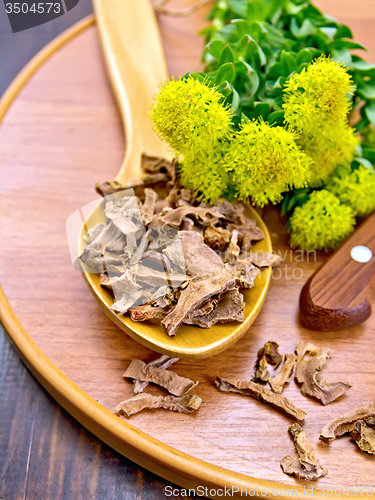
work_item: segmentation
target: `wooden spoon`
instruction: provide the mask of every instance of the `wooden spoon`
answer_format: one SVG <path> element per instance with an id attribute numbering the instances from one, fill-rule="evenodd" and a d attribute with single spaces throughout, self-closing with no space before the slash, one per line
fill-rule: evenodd
<path id="1" fill-rule="evenodd" d="M 94 0 L 95 13 L 108 70 L 114 91 L 116 95 L 124 125 L 126 142 L 126 155 L 116 179 L 121 183 L 131 178 L 139 177 L 141 172 L 141 157 L 143 152 L 167 158 L 168 154 L 165 144 L 161 142 L 154 131 L 147 115 L 152 97 L 158 90 L 158 85 L 167 79 L 168 74 L 158 27 L 150 0 Z M 256 278 L 254 288 L 244 292 L 246 304 L 244 322 L 223 324 L 207 329 L 184 325 L 179 328 L 176 337 L 169 337 L 161 324 L 134 322 L 128 317 L 119 316 L 109 309 L 113 303 L 113 295 L 100 284 L 100 275 L 86 272 L 83 275 L 95 297 L 107 315 L 124 331 L 137 341 L 158 352 L 180 358 L 194 358 L 207 357 L 225 350 L 243 335 L 258 315 L 265 299 L 271 276 L 271 270 L 267 269 Z M 81 231 L 78 246 L 78 254 L 80 256 L 86 244 L 83 238 L 87 229 L 105 220 L 103 202 L 91 213 Z M 272 251 L 270 236 L 265 225 L 253 208 L 247 206 L 247 216 L 251 217 L 265 233 L 265 239 L 254 246 L 254 250 Z"/>
<path id="2" fill-rule="evenodd" d="M 300 310 L 302 323 L 309 329 L 321 331 L 333 331 L 355 326 L 365 321 L 371 314 L 371 304 L 375 279 L 375 212 L 356 230 L 353 234 L 307 282 L 302 290 L 300 298 Z"/>

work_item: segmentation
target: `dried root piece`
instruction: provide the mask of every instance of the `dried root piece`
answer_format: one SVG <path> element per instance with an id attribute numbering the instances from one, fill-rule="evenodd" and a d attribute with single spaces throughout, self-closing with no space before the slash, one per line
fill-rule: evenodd
<path id="1" fill-rule="evenodd" d="M 145 196 L 145 200 L 140 210 L 143 222 L 146 225 L 150 224 L 153 219 L 155 207 L 155 205 L 157 198 L 157 193 L 153 190 L 147 187 L 144 191 Z"/>
<path id="2" fill-rule="evenodd" d="M 161 368 L 166 369 L 170 367 L 171 365 L 179 360 L 179 358 L 173 358 L 169 356 L 163 355 L 161 357 L 154 360 L 147 364 L 146 366 L 152 366 Z M 136 395 L 142 392 L 146 388 L 149 383 L 148 381 L 144 381 L 136 379 L 135 378 L 133 388 L 135 396 Z"/>
<path id="3" fill-rule="evenodd" d="M 296 365 L 296 372 L 295 376 L 298 382 L 302 384 L 301 391 L 303 395 L 310 395 L 321 401 L 323 405 L 327 405 L 339 397 L 352 387 L 350 385 L 342 381 L 328 383 L 324 380 L 318 380 L 317 375 L 326 364 L 329 357 L 330 348 L 318 348 L 311 343 L 301 342 L 296 349 L 297 358 Z M 310 354 L 310 359 L 304 360 L 306 354 Z"/>
<path id="4" fill-rule="evenodd" d="M 205 229 L 204 236 L 204 240 L 207 245 L 214 250 L 224 251 L 228 245 L 231 239 L 231 235 L 229 231 L 220 227 L 215 227 L 209 226 Z"/>
<path id="5" fill-rule="evenodd" d="M 232 233 L 231 239 L 225 255 L 225 262 L 229 263 L 230 264 L 235 264 L 237 260 L 241 250 L 239 245 L 237 244 L 238 240 L 238 234 L 239 236 L 238 230 L 234 229 Z"/>
<path id="6" fill-rule="evenodd" d="M 132 378 L 132 379 L 150 382 L 165 388 L 170 393 L 176 396 L 181 396 L 187 393 L 199 383 L 180 376 L 174 372 L 161 367 L 151 366 L 139 360 L 133 360 L 127 369 L 122 378 Z"/>
<path id="7" fill-rule="evenodd" d="M 328 471 L 319 461 L 305 431 L 301 427 L 297 422 L 289 426 L 289 431 L 293 437 L 296 450 L 296 454 L 292 456 L 287 456 L 282 459 L 281 464 L 281 468 L 285 474 L 292 475 L 299 479 L 314 480 L 327 475 Z"/>
<path id="8" fill-rule="evenodd" d="M 351 432 L 351 436 L 357 444 L 361 451 L 365 452 L 372 455 L 375 455 L 375 418 L 371 418 L 365 421 L 360 420 L 355 423 L 355 429 Z"/>
<path id="9" fill-rule="evenodd" d="M 257 399 L 281 410 L 288 415 L 299 421 L 304 420 L 307 414 L 307 413 L 296 407 L 285 397 L 275 394 L 270 390 L 260 385 L 250 381 L 242 381 L 235 379 L 225 379 L 221 377 L 216 377 L 215 384 L 218 389 L 224 392 L 234 392 Z"/>
<path id="10" fill-rule="evenodd" d="M 334 439 L 347 433 L 350 433 L 355 430 L 355 423 L 361 420 L 367 421 L 375 418 L 375 402 L 365 407 L 363 407 L 357 410 L 349 412 L 340 417 L 334 419 L 325 426 L 322 431 L 320 435 L 320 440 L 329 443 L 333 441 Z"/>
<path id="11" fill-rule="evenodd" d="M 259 268 L 263 268 L 271 266 L 275 267 L 279 265 L 281 262 L 281 257 L 275 254 L 263 251 L 264 252 L 251 252 L 249 256 L 246 258 L 253 264 Z"/>
<path id="12" fill-rule="evenodd" d="M 198 409 L 201 405 L 202 401 L 200 397 L 193 395 L 185 395 L 181 397 L 167 396 L 156 396 L 145 393 L 137 395 L 130 399 L 120 403 L 115 410 L 121 415 L 128 417 L 145 409 L 166 409 L 186 413 L 191 413 Z"/>
<path id="13" fill-rule="evenodd" d="M 255 367 L 255 372 L 253 380 L 265 382 L 269 380 L 270 375 L 268 369 L 268 364 L 272 365 L 276 368 L 280 364 L 282 360 L 282 355 L 279 354 L 278 349 L 279 345 L 275 342 L 269 341 L 258 351 L 257 359 Z"/>
<path id="14" fill-rule="evenodd" d="M 243 299 L 243 295 L 235 289 L 223 293 L 217 300 L 218 304 L 213 307 L 207 314 L 199 314 L 203 308 L 199 309 L 193 317 L 187 318 L 182 322 L 192 325 L 196 325 L 202 328 L 210 328 L 218 323 L 225 323 L 233 321 L 244 322 L 244 315 L 243 311 L 245 306 Z M 215 299 L 211 300 L 211 304 L 215 304 Z M 210 303 L 208 301 L 206 308 Z"/>
<path id="15" fill-rule="evenodd" d="M 280 394 L 282 391 L 285 384 L 289 381 L 292 376 L 294 371 L 295 363 L 296 358 L 294 354 L 285 354 L 284 362 L 281 368 L 279 373 L 274 377 L 268 380 L 270 386 L 273 392 Z"/>

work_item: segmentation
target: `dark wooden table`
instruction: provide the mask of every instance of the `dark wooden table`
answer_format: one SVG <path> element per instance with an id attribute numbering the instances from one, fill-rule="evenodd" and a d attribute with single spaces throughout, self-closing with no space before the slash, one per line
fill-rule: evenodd
<path id="1" fill-rule="evenodd" d="M 138 499 L 157 500 L 165 498 L 165 487 L 171 485 L 125 458 L 97 439 L 66 413 L 42 388 L 22 363 L 5 333 L 0 326 L 0 498 L 7 500 L 27 500 L 81 500 L 96 499 L 101 500 Z M 5 10 L 4 4 L 0 1 L 0 96 L 4 92 L 15 76 L 35 54 L 64 30 L 92 12 L 91 0 L 80 0 L 79 4 L 67 14 L 44 25 L 13 34 Z"/>

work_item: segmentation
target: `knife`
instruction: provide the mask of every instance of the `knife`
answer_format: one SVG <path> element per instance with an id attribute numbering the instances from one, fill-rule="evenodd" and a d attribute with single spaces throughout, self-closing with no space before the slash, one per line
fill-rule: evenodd
<path id="1" fill-rule="evenodd" d="M 303 287 L 300 297 L 300 314 L 303 325 L 311 330 L 328 331 L 340 330 L 358 325 L 368 319 L 371 314 L 371 305 L 375 282 L 375 213 L 372 213 L 363 223 L 327 261 L 324 265 L 313 274 Z"/>

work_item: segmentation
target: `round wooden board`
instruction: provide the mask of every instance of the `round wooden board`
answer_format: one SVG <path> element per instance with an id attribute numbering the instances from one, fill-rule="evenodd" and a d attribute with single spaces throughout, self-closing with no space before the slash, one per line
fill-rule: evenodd
<path id="1" fill-rule="evenodd" d="M 0 104 L 0 120 L 5 114 L 0 133 L 0 223 L 2 238 L 0 258 L 0 276 L 3 289 L 0 304 L 1 319 L 22 357 L 39 380 L 63 407 L 101 439 L 136 462 L 169 480 L 185 487 L 231 488 L 258 489 L 275 498 L 285 496 L 281 488 L 299 488 L 295 498 L 303 498 L 306 483 L 282 474 L 280 460 L 295 450 L 287 431 L 290 419 L 260 402 L 234 394 L 219 393 L 212 384 L 216 375 L 247 379 L 251 377 L 257 350 L 268 340 L 278 341 L 282 354 L 292 352 L 301 339 L 332 349 L 332 358 L 323 372 L 329 381 L 342 379 L 354 386 L 347 394 L 327 407 L 310 398 L 303 397 L 293 381 L 282 393 L 297 406 L 308 412 L 304 427 L 330 474 L 315 484 L 312 497 L 322 497 L 318 488 L 372 485 L 375 472 L 375 459 L 361 453 L 347 436 L 327 446 L 318 441 L 322 427 L 332 418 L 375 400 L 375 389 L 372 382 L 375 357 L 373 346 L 375 318 L 371 318 L 364 325 L 347 331 L 319 334 L 302 328 L 298 320 L 298 295 L 303 284 L 326 256 L 291 252 L 277 211 L 271 208 L 264 211 L 263 218 L 270 230 L 274 248 L 285 258 L 281 269 L 274 272 L 270 291 L 263 310 L 247 334 L 223 354 L 201 361 L 180 360 L 174 367 L 175 372 L 201 382 L 194 392 L 204 400 L 197 414 L 187 415 L 163 411 L 146 411 L 124 421 L 110 411 L 121 401 L 132 395 L 132 384 L 122 381 L 122 374 L 132 359 L 152 360 L 156 355 L 126 335 L 102 312 L 79 273 L 73 269 L 67 244 L 65 224 L 72 213 L 96 198 L 93 188 L 95 182 L 114 177 L 122 160 L 124 148 L 122 128 L 105 74 L 96 30 L 91 18 L 73 28 L 38 56 L 12 86 Z M 163 19 L 161 27 L 171 73 L 176 74 L 197 68 L 201 46 L 194 33 L 204 24 L 202 12 L 189 19 Z M 204 495 L 214 497 L 214 492 L 206 491 Z"/>

